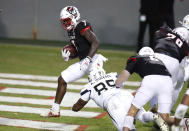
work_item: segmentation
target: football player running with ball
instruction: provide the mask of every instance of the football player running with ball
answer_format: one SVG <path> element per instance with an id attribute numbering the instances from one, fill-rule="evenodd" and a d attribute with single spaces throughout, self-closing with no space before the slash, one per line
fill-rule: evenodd
<path id="1" fill-rule="evenodd" d="M 77 57 L 78 57 L 80 61 L 75 63 L 75 64 L 70 65 L 68 68 L 61 72 L 61 74 L 58 79 L 58 85 L 54 102 L 51 109 L 47 112 L 45 112 L 40 116 L 51 117 L 59 117 L 60 115 L 60 105 L 63 98 L 66 92 L 67 87 L 67 83 L 75 81 L 82 77 L 90 71 L 90 69 L 91 65 L 96 64 L 97 64 L 102 67 L 103 61 L 107 59 L 100 54 L 96 54 L 97 51 L 99 46 L 99 42 L 96 36 L 93 31 L 92 26 L 88 22 L 84 20 L 80 20 L 80 14 L 77 8 L 73 6 L 67 6 L 61 10 L 60 15 L 60 21 L 63 27 L 67 32 L 70 39 L 70 43 L 76 48 L 77 52 Z M 62 56 L 66 62 L 67 61 L 69 60 L 74 56 L 70 57 L 72 53 L 67 49 L 69 48 L 63 48 L 62 52 Z"/>
<path id="2" fill-rule="evenodd" d="M 94 66 L 88 76 L 89 80 L 89 83 L 84 86 L 86 87 L 82 89 L 80 99 L 76 102 L 72 108 L 72 110 L 77 112 L 78 111 L 82 109 L 88 102 L 91 99 L 100 107 L 106 111 L 111 119 L 116 128 L 120 131 L 122 131 L 123 127 L 124 119 L 131 105 L 131 103 L 134 97 L 131 93 L 123 89 L 117 88 L 115 85 L 115 81 L 117 78 L 117 73 L 110 73 L 106 74 L 104 69 L 100 67 L 101 68 L 95 68 Z M 151 112 L 146 112 L 142 107 L 137 114 L 135 118 L 140 121 L 145 123 L 146 122 L 153 121 L 153 113 Z M 136 131 L 134 124 L 132 124 L 131 131 Z"/>

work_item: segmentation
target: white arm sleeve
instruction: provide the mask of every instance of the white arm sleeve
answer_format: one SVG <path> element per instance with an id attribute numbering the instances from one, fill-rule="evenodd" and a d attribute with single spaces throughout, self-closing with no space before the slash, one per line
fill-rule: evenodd
<path id="1" fill-rule="evenodd" d="M 83 89 L 82 89 L 80 93 L 81 97 L 81 99 L 85 101 L 89 101 L 90 99 L 90 97 L 91 91 L 87 89 L 87 87 Z"/>

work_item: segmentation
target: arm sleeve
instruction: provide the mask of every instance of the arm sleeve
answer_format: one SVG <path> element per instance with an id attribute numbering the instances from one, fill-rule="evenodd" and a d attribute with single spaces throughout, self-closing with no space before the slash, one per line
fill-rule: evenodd
<path id="1" fill-rule="evenodd" d="M 127 60 L 127 64 L 125 68 L 125 70 L 126 70 L 131 74 L 135 71 L 136 59 L 137 58 L 133 56 L 131 57 Z"/>
<path id="2" fill-rule="evenodd" d="M 87 87 L 83 89 L 82 89 L 80 93 L 81 97 L 81 99 L 85 101 L 89 101 L 90 99 L 90 97 L 91 91 L 87 89 Z"/>
<path id="3" fill-rule="evenodd" d="M 77 29 L 78 29 L 80 35 L 87 30 L 92 30 L 91 24 L 85 21 L 81 21 L 83 22 L 80 22 Z"/>

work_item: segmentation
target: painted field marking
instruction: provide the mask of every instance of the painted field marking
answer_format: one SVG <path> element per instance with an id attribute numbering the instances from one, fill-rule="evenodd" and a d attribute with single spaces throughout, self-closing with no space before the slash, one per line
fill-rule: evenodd
<path id="1" fill-rule="evenodd" d="M 33 95 L 48 96 L 55 96 L 56 92 L 57 91 L 47 90 L 31 89 L 29 89 L 16 88 L 6 87 L 2 87 L 2 90 L 0 86 L 0 92 L 8 93 L 17 94 L 22 94 Z M 64 99 L 68 99 L 66 98 L 69 97 L 68 100 L 72 97 L 76 97 L 79 98 L 80 96 L 80 94 L 79 93 L 67 92 Z M 124 89 L 132 93 L 133 92 L 136 90 L 128 89 Z M 74 101 L 76 100 L 78 99 L 74 99 Z"/>
<path id="2" fill-rule="evenodd" d="M 33 104 L 44 105 L 52 105 L 54 101 L 55 100 L 51 100 L 47 99 L 49 100 L 31 98 L 17 97 L 4 96 L 0 96 L 0 101 L 2 102 L 6 102 L 21 103 Z M 61 104 L 61 106 L 66 107 L 72 107 L 74 103 L 75 104 L 79 98 L 79 95 L 77 95 L 74 93 L 69 92 L 71 93 L 69 94 L 66 93 L 65 98 L 65 100 L 64 98 Z M 89 101 L 85 107 L 98 108 L 99 108 L 94 101 Z"/>
<path id="3" fill-rule="evenodd" d="M 55 81 L 57 82 L 58 77 L 56 76 L 48 76 L 34 75 L 18 74 L 2 73 L 0 73 L 0 77 L 3 78 L 8 78 L 19 79 L 34 80 L 44 80 L 51 81 Z M 129 86 L 140 86 L 141 82 L 133 81 L 128 81 L 124 83 L 124 85 Z M 77 82 L 83 83 L 87 83 L 89 81 L 85 78 L 82 78 L 78 80 L 74 82 L 78 83 Z M 52 85 L 54 86 L 52 87 L 57 87 L 57 83 L 56 86 Z"/>
<path id="4" fill-rule="evenodd" d="M 57 91 L 51 90 L 44 90 L 34 89 L 30 89 L 16 88 L 7 87 L 5 88 L 4 86 L 4 89 L 1 89 L 0 92 L 8 93 L 15 94 L 23 94 L 32 95 L 47 96 L 55 96 L 56 92 Z M 69 92 L 65 93 L 67 94 L 68 93 L 69 95 Z M 76 94 L 75 92 L 74 94 Z"/>
<path id="5" fill-rule="evenodd" d="M 26 120 L 16 119 L 12 119 L 8 118 L 0 117 L 0 125 L 14 126 L 18 127 L 33 128 L 38 129 L 53 130 L 58 130 L 73 131 L 79 128 L 81 126 L 79 125 L 70 125 L 62 123 L 45 122 L 38 121 Z"/>
<path id="6" fill-rule="evenodd" d="M 25 81 L 27 80 L 16 80 L 4 79 L 0 79 L 0 84 L 4 84 L 17 85 L 29 86 L 40 87 L 46 87 L 53 88 L 57 88 L 57 83 L 43 82 Z M 85 86 L 81 85 L 68 84 L 67 88 L 69 89 L 73 89 L 80 90 Z"/>
<path id="7" fill-rule="evenodd" d="M 49 76 L 35 75 L 20 74 L 16 74 L 4 73 L 0 73 L 0 77 L 5 78 L 21 79 L 36 80 L 43 80 L 52 81 L 56 81 L 57 82 L 58 81 L 58 77 L 56 76 Z M 87 83 L 88 81 L 88 80 L 84 78 L 82 78 L 76 81 L 74 82 Z"/>
<path id="8" fill-rule="evenodd" d="M 44 108 L 37 108 L 33 107 L 19 106 L 2 105 L 0 105 L 0 106 L 0 111 L 15 112 L 23 113 L 27 113 L 40 114 L 44 112 L 46 112 L 50 109 Z M 95 118 L 101 114 L 102 113 L 96 112 L 82 111 L 76 112 L 69 110 L 61 110 L 60 112 L 61 116 L 79 117 L 88 118 L 92 118 L 96 117 Z"/>

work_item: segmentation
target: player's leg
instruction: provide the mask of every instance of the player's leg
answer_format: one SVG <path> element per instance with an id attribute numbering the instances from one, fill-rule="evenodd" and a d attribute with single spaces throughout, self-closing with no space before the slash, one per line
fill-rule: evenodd
<path id="1" fill-rule="evenodd" d="M 155 95 L 154 84 L 154 83 L 156 79 L 156 76 L 154 79 L 154 76 L 148 76 L 144 77 L 142 81 L 141 86 L 137 91 L 135 97 L 132 102 L 132 104 L 129 110 L 125 119 L 124 125 L 124 129 L 125 131 L 129 130 L 130 127 L 134 120 L 134 118 L 139 110 L 140 109 Z"/>
<path id="2" fill-rule="evenodd" d="M 169 128 L 167 124 L 169 124 L 173 122 L 174 120 L 174 118 L 169 115 L 170 113 L 172 102 L 173 90 L 173 88 L 174 90 L 173 85 L 171 77 L 165 76 L 161 76 L 161 79 L 157 80 L 162 82 L 158 84 L 159 88 L 162 88 L 158 90 L 157 90 L 158 106 L 158 114 L 162 117 L 156 117 L 155 121 L 159 126 L 161 130 L 169 130 Z"/>
<path id="3" fill-rule="evenodd" d="M 143 123 L 149 122 L 154 120 L 153 115 L 155 114 L 151 113 L 153 112 L 147 111 L 143 108 L 141 108 L 136 115 L 135 118 L 136 119 Z"/>
<path id="4" fill-rule="evenodd" d="M 55 100 L 50 111 L 42 113 L 41 116 L 50 117 L 59 117 L 60 115 L 60 106 L 62 99 L 63 99 L 67 89 L 67 83 L 74 81 L 80 78 L 85 75 L 85 72 L 81 70 L 80 69 L 80 63 L 78 62 L 74 64 L 73 64 L 67 68 L 67 69 L 62 72 L 61 71 L 61 76 L 59 76 L 58 81 L 58 85 L 56 93 Z"/>
<path id="5" fill-rule="evenodd" d="M 123 127 L 123 123 L 125 118 L 125 116 L 127 113 L 130 107 L 133 97 L 130 92 L 125 91 L 121 90 L 120 93 L 118 93 L 115 95 L 110 98 L 112 99 L 109 99 L 106 105 L 106 106 L 105 110 L 106 109 L 112 121 L 116 127 L 119 131 L 122 131 Z M 135 129 L 134 125 L 132 125 L 131 129 Z"/>
<path id="6" fill-rule="evenodd" d="M 186 92 L 186 93 L 183 98 L 181 102 L 178 106 L 175 113 L 175 119 L 174 124 L 176 127 L 179 126 L 183 126 L 184 124 L 184 119 L 185 121 L 184 117 L 187 111 L 189 104 L 189 88 Z"/>

